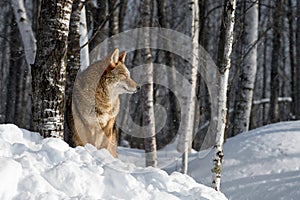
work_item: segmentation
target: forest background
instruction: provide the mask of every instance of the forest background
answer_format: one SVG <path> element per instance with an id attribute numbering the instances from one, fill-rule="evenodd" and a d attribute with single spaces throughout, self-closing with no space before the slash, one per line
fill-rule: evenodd
<path id="1" fill-rule="evenodd" d="M 300 119 L 300 2 L 295 0 L 237 0 L 235 13 L 231 62 L 228 84 L 227 99 L 227 120 L 225 134 L 226 138 L 234 136 L 242 132 L 275 122 Z M 88 46 L 90 53 L 99 43 L 112 36 L 135 28 L 146 27 L 155 27 L 171 29 L 195 38 L 217 64 L 221 47 L 224 42 L 221 38 L 222 26 L 225 19 L 223 9 L 228 1 L 220 1 L 202 0 L 196 1 L 164 0 L 150 1 L 128 0 L 93 0 L 85 2 L 75 1 L 62 1 L 63 8 L 69 8 L 70 20 L 70 25 L 61 36 L 67 50 L 61 44 L 57 51 L 63 52 L 67 63 L 65 72 L 67 77 L 75 74 L 80 66 L 80 61 L 71 56 L 74 51 L 80 49 L 79 44 L 72 45 L 72 41 L 78 41 L 79 36 L 78 27 L 86 25 L 73 23 L 76 28 L 72 29 L 72 22 L 79 22 L 80 14 L 84 6 L 85 12 Z M 49 29 L 50 19 L 43 25 L 38 17 L 45 14 L 45 1 L 25 0 L 1 0 L 0 5 L 0 60 L 1 64 L 0 83 L 1 96 L 0 109 L 0 123 L 13 123 L 23 128 L 39 131 L 35 126 L 36 111 L 37 105 L 34 105 L 33 88 L 37 83 L 32 83 L 32 74 L 37 73 L 34 67 L 38 66 L 43 59 L 39 55 L 39 46 L 51 47 L 51 40 L 46 44 L 38 43 L 43 41 L 40 33 Z M 167 120 L 162 130 L 155 134 L 156 146 L 160 149 L 175 139 L 181 120 L 181 115 L 186 111 L 182 110 L 175 93 L 168 88 L 157 84 L 153 84 L 153 96 L 154 104 L 159 104 L 166 110 Z M 209 147 L 214 145 L 214 137 L 208 142 L 203 143 L 211 118 L 211 99 L 205 82 L 199 72 L 196 76 L 195 92 L 197 98 L 194 110 L 194 128 L 192 145 L 195 150 Z M 192 66 L 176 54 L 156 49 L 128 51 L 126 64 L 129 69 L 148 62 L 164 64 L 183 75 L 191 82 L 190 78 Z M 127 99 L 130 103 L 130 112 L 134 122 L 141 125 L 146 122 L 144 113 L 143 94 L 150 89 L 146 84 L 139 93 L 133 95 Z M 25 41 L 20 26 L 20 22 L 26 22 L 32 29 L 33 38 L 37 39 L 37 56 L 35 60 L 27 56 L 28 45 L 35 52 L 34 45 L 35 39 Z M 120 127 L 119 132 L 119 146 L 126 140 L 131 147 L 144 149 L 146 144 L 143 138 L 124 133 Z M 168 82 L 179 83 L 175 74 L 163 74 L 154 68 L 152 78 L 166 78 Z M 64 102 L 68 102 L 68 77 L 67 79 L 66 94 L 61 96 Z M 44 73 L 52 73 L 50 69 Z M 58 3 L 61 1 L 52 1 Z"/>

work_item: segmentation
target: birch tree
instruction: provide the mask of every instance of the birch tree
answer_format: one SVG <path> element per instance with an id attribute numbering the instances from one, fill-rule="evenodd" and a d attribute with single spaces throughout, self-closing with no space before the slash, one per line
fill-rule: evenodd
<path id="1" fill-rule="evenodd" d="M 198 42 L 199 40 L 199 19 L 198 0 L 192 0 L 189 2 L 190 6 L 190 10 L 192 14 L 191 35 L 193 42 L 192 47 L 193 51 L 192 60 L 192 65 L 191 70 L 187 69 L 186 72 L 187 77 L 189 77 L 191 81 L 191 88 L 184 93 L 182 98 L 188 100 L 185 102 L 189 105 L 188 110 L 184 111 L 182 119 L 183 129 L 182 138 L 179 139 L 183 142 L 182 169 L 182 173 L 186 174 L 188 169 L 188 157 L 189 149 L 191 148 L 193 132 L 194 124 L 195 103 L 196 97 L 197 70 L 198 66 L 198 62 L 197 58 L 199 46 Z"/>
<path id="2" fill-rule="evenodd" d="M 26 11 L 23 0 L 15 0 L 11 1 L 3 1 L 0 5 L 1 9 L 0 24 L 1 22 L 0 31 L 0 42 L 1 50 L 0 59 L 1 67 L 0 86 L 1 94 L 0 117 L 0 121 L 7 123 L 13 123 L 24 128 L 30 128 L 28 122 L 30 118 L 30 114 L 27 112 L 29 108 L 28 103 L 31 103 L 28 99 L 30 87 L 30 76 L 27 74 L 31 67 L 28 65 L 33 63 L 33 59 L 35 55 L 35 39 L 31 27 L 31 23 Z M 31 3 L 30 0 L 26 5 L 30 7 Z"/>
<path id="3" fill-rule="evenodd" d="M 238 96 L 235 102 L 234 116 L 233 129 L 233 136 L 238 134 L 249 130 L 250 118 L 252 104 L 254 85 L 255 80 L 256 76 L 257 66 L 257 45 L 255 44 L 258 38 L 258 4 L 253 2 L 245 1 L 244 4 L 245 4 L 244 9 L 245 14 L 243 44 L 244 52 L 246 52 L 243 59 L 243 65 L 240 69 L 240 74 L 239 83 Z"/>
<path id="4" fill-rule="evenodd" d="M 220 31 L 220 37 L 218 51 L 218 59 L 217 63 L 219 68 L 219 80 L 218 103 L 218 119 L 216 133 L 216 139 L 214 149 L 213 165 L 212 174 L 212 185 L 215 190 L 220 191 L 220 187 L 222 166 L 223 151 L 224 135 L 226 123 L 227 109 L 227 91 L 228 83 L 229 71 L 231 64 L 231 58 L 233 39 L 233 31 L 235 19 L 236 0 L 224 0 L 223 14 L 222 21 Z"/>
<path id="5" fill-rule="evenodd" d="M 80 28 L 79 26 L 80 40 L 79 42 L 80 46 L 80 69 L 83 70 L 87 68 L 90 64 L 89 51 L 89 47 L 88 40 L 89 40 L 88 36 L 88 32 L 86 16 L 86 6 L 82 6 L 81 10 L 80 19 Z M 81 3 L 80 5 L 82 5 Z"/>
<path id="6" fill-rule="evenodd" d="M 24 49 L 26 60 L 28 65 L 33 64 L 35 58 L 36 50 L 36 42 L 31 25 L 31 24 L 28 18 L 23 0 L 12 0 L 12 5 L 17 24 L 22 38 Z"/>
<path id="7" fill-rule="evenodd" d="M 64 115 L 65 82 L 67 46 L 70 18 L 73 0 L 58 0 L 56 1 L 42 1 L 39 22 L 39 26 L 37 34 L 37 52 L 34 64 L 32 68 L 32 106 L 33 128 L 36 131 L 41 133 L 44 137 L 55 136 L 63 139 Z"/>
<path id="8" fill-rule="evenodd" d="M 152 54 L 150 48 L 146 48 L 143 52 L 142 55 L 147 65 L 147 77 L 146 77 L 148 84 L 144 85 L 142 92 L 143 115 L 142 116 L 143 121 L 143 125 L 147 125 L 149 127 L 147 131 L 149 133 L 144 133 L 144 142 L 146 158 L 146 166 L 157 167 L 157 159 L 156 144 L 155 129 L 154 106 L 154 102 L 153 79 L 153 71 Z M 144 27 L 151 27 L 152 23 L 151 0 L 143 0 L 141 3 L 141 25 Z M 145 44 L 149 44 L 151 36 L 149 32 L 145 32 Z"/>

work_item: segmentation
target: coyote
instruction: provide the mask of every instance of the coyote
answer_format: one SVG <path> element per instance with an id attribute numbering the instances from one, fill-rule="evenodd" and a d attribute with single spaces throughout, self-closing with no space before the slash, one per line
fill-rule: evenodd
<path id="1" fill-rule="evenodd" d="M 104 59 L 93 64 L 80 74 L 78 75 L 74 85 L 72 111 L 74 121 L 73 132 L 73 141 L 76 146 L 82 146 L 88 143 L 93 144 L 97 149 L 105 148 L 115 157 L 117 157 L 116 146 L 117 146 L 116 135 L 116 131 L 114 127 L 116 117 L 119 111 L 119 95 L 125 93 L 135 93 L 139 87 L 137 83 L 130 78 L 130 74 L 124 63 L 125 62 L 126 52 L 119 53 L 119 49 L 116 49 Z"/>

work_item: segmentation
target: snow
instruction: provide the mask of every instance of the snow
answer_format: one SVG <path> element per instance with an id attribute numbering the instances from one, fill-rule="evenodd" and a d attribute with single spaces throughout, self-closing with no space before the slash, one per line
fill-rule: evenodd
<path id="1" fill-rule="evenodd" d="M 223 170 L 221 180 L 221 190 L 226 196 L 210 188 L 211 182 L 211 174 L 213 151 L 207 150 L 199 153 L 195 152 L 190 154 L 188 176 L 174 171 L 179 170 L 181 163 L 180 154 L 176 152 L 176 141 L 158 152 L 158 162 L 165 170 L 141 167 L 145 164 L 143 151 L 137 149 L 119 148 L 119 159 L 112 158 L 106 150 L 97 150 L 89 144 L 84 147 L 71 148 L 64 142 L 59 139 L 52 138 L 42 139 L 39 134 L 20 129 L 13 124 L 0 125 L 0 199 L 118 199 L 211 199 L 216 200 L 220 199 L 241 200 L 255 200 L 259 199 L 270 200 L 278 199 L 289 200 L 299 200 L 300 193 L 300 121 L 273 124 L 259 128 L 227 140 L 224 146 Z"/>
<path id="2" fill-rule="evenodd" d="M 296 200 L 300 199 L 300 121 L 288 122 L 274 124 L 259 128 L 249 132 L 241 134 L 227 141 L 224 145 L 224 153 L 223 170 L 221 180 L 221 191 L 231 200 L 244 200 L 242 199 L 253 200 L 261 199 L 268 200 L 280 199 L 287 200 Z M 195 153 L 191 159 L 189 167 L 190 167 L 189 173 L 195 180 L 204 184 L 209 185 L 211 181 L 211 177 L 209 173 L 212 166 L 210 160 L 212 156 L 212 151 L 210 154 L 203 159 L 199 159 Z"/>
<path id="3" fill-rule="evenodd" d="M 48 138 L 44 139 L 37 133 L 27 131 L 19 128 L 12 124 L 0 125 L 0 200 L 13 199 L 20 199 L 24 200 L 29 199 L 95 199 L 169 199 L 206 199 L 223 200 L 227 198 L 221 193 L 198 183 L 192 178 L 177 172 L 174 172 L 169 175 L 164 171 L 160 169 L 137 167 L 133 164 L 125 163 L 118 159 L 114 159 L 106 150 L 97 150 L 91 144 L 84 147 L 71 148 L 62 140 L 55 138 Z"/>
<path id="4" fill-rule="evenodd" d="M 229 200 L 272 200 L 276 199 L 289 200 L 300 200 L 300 121 L 293 122 L 283 122 L 262 127 L 236 136 L 227 140 L 224 147 L 223 170 L 221 180 L 221 190 Z M 195 152 L 189 155 L 189 165 L 188 174 L 198 182 L 210 187 L 212 178 L 211 174 L 213 151 L 210 149 L 199 153 Z M 180 154 L 174 151 L 177 141 L 176 141 L 157 153 L 159 166 L 163 168 L 170 173 L 176 170 L 180 170 L 181 163 Z M 120 159 L 126 160 L 139 166 L 144 166 L 144 161 L 142 158 L 142 151 L 123 148 L 119 148 Z"/>

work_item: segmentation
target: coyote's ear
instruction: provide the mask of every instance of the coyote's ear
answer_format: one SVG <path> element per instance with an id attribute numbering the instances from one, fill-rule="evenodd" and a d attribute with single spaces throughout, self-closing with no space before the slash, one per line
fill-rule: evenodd
<path id="1" fill-rule="evenodd" d="M 123 63 L 125 62 L 126 55 L 126 51 L 122 51 L 124 52 L 121 52 L 119 57 L 119 61 Z"/>
<path id="2" fill-rule="evenodd" d="M 117 47 L 111 54 L 110 59 L 110 63 L 114 65 L 117 63 L 118 63 L 119 59 L 119 50 Z"/>

